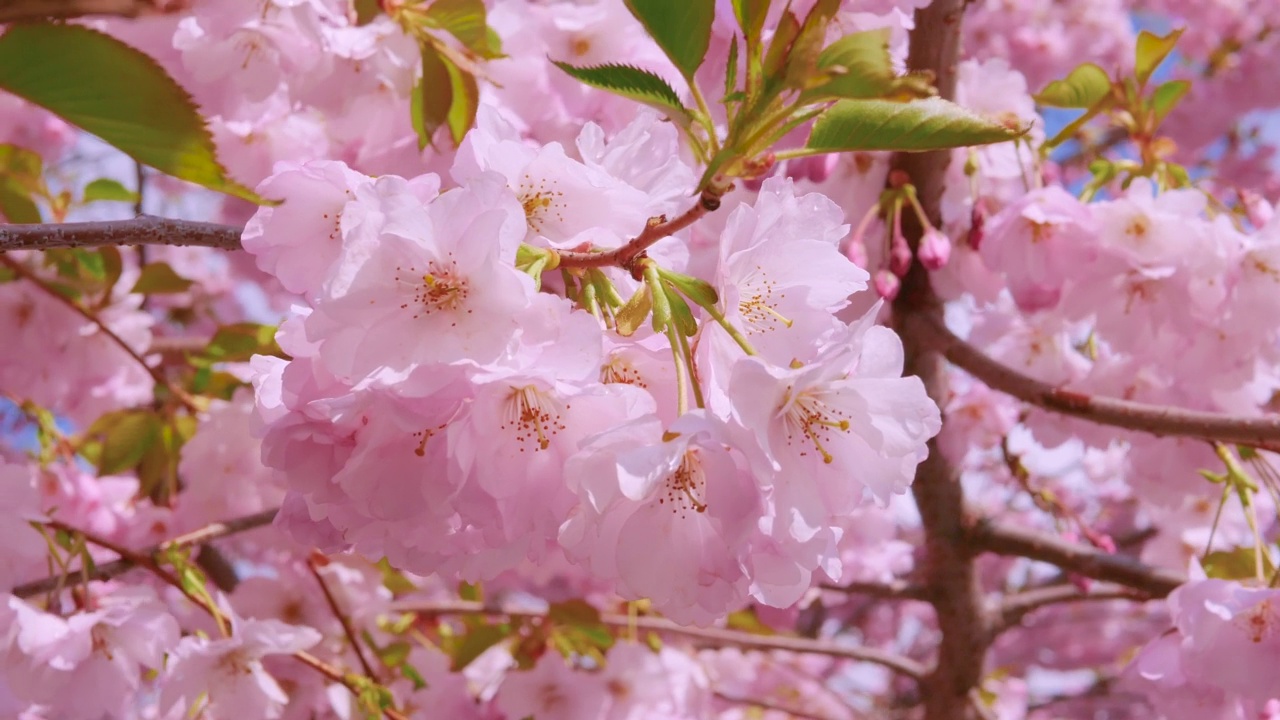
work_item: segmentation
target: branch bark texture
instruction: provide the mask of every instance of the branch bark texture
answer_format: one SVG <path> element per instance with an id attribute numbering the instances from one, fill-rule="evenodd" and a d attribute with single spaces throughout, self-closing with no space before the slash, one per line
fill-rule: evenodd
<path id="1" fill-rule="evenodd" d="M 966 505 L 957 470 L 931 440 L 928 458 L 918 467 L 912 488 L 925 532 L 924 584 L 926 598 L 934 607 L 941 636 L 934 668 L 921 682 L 926 720 L 969 720 L 981 716 L 971 697 L 979 684 L 993 620 L 985 606 L 975 568 L 975 552 L 966 541 Z M 919 376 L 931 398 L 942 407 L 948 394 L 943 357 L 908 329 L 917 322 L 941 322 L 943 306 L 931 287 L 929 275 L 917 261 L 904 279 L 892 311 L 904 344 L 905 374 Z M 907 64 L 909 71 L 932 72 L 942 98 L 954 99 L 962 14 L 966 0 L 935 0 L 928 6 L 916 11 Z M 905 173 L 916 189 L 923 211 L 936 224 L 940 219 L 940 202 L 950 151 L 897 155 L 892 160 L 892 169 Z M 903 231 L 915 251 L 924 230 L 913 213 L 904 213 Z"/>
<path id="2" fill-rule="evenodd" d="M 994 389 L 1041 408 L 1106 425 L 1164 436 L 1179 436 L 1266 448 L 1280 446 L 1280 415 L 1245 417 L 1148 404 L 1091 395 L 1059 388 L 1024 375 L 992 359 L 947 329 L 941 317 L 915 313 L 902 319 L 902 331 L 923 339 L 929 347 L 944 355 L 948 360 Z"/>
<path id="3" fill-rule="evenodd" d="M 196 246 L 227 250 L 240 250 L 241 227 L 202 222 L 163 218 L 147 215 L 140 215 L 126 220 L 47 224 L 0 224 L 0 252 L 15 250 L 44 250 L 58 248 L 88 248 L 108 246 L 144 245 Z"/>

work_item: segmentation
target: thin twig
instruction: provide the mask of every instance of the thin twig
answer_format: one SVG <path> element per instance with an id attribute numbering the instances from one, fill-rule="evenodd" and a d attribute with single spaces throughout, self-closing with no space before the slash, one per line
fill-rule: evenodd
<path id="1" fill-rule="evenodd" d="M 377 681 L 378 677 L 364 651 L 346 613 L 341 609 L 319 570 L 321 564 L 328 564 L 328 558 L 317 550 L 313 550 L 307 561 L 308 566 L 320 587 L 328 606 L 341 625 L 345 634 L 350 642 L 359 661 L 367 676 Z"/>
<path id="2" fill-rule="evenodd" d="M 726 702 L 754 707 L 763 710 L 785 713 L 793 718 L 797 718 L 805 720 L 831 720 L 826 716 L 820 715 L 763 699 L 734 696 L 718 691 L 713 691 L 714 696 Z"/>
<path id="3" fill-rule="evenodd" d="M 185 597 L 218 620 L 221 626 L 226 619 L 221 609 L 212 605 L 203 597 L 190 591 L 179 578 L 161 566 L 154 558 L 128 549 L 114 542 L 56 520 L 44 522 L 47 527 L 83 537 L 86 541 L 110 551 L 138 567 L 146 569 L 158 578 L 181 592 Z M 358 695 L 362 689 L 345 672 L 304 651 L 297 651 L 291 655 L 301 662 L 319 671 L 331 680 L 340 683 L 353 693 Z M 392 708 L 383 708 L 382 713 L 391 720 L 409 720 L 403 714 Z M 369 678 L 376 682 L 376 677 Z"/>
<path id="4" fill-rule="evenodd" d="M 242 227 L 141 215 L 134 218 L 124 220 L 47 224 L 0 224 L 0 252 L 12 250 L 41 250 L 59 248 L 86 248 L 108 246 L 143 245 L 193 246 L 227 250 L 240 250 Z"/>
<path id="5" fill-rule="evenodd" d="M 30 282 L 55 300 L 74 311 L 86 320 L 96 326 L 100 332 L 125 352 L 148 373 L 156 384 L 164 388 L 190 411 L 195 412 L 199 409 L 193 398 L 187 393 L 171 383 L 161 371 L 149 365 L 142 356 L 93 313 L 84 308 L 73 299 L 60 293 L 38 276 L 21 264 L 0 253 L 0 263 L 11 270 L 20 277 Z"/>
<path id="6" fill-rule="evenodd" d="M 990 520 L 985 520 L 974 523 L 969 530 L 967 539 L 979 549 L 1007 556 L 1023 557 L 1049 563 L 1084 576 L 1114 583 L 1145 592 L 1153 598 L 1162 598 L 1187 581 L 1186 577 L 1174 571 L 1147 565 L 1131 557 L 1111 554 L 1090 546 L 1071 543 L 1052 535 L 1034 530 L 999 524 Z"/>
<path id="7" fill-rule="evenodd" d="M 278 507 L 268 510 L 226 521 L 212 524 L 138 552 L 139 556 L 154 559 L 172 549 L 191 547 L 208 543 L 214 540 L 258 528 L 271 523 L 278 512 Z M 21 585 L 12 590 L 12 594 L 25 599 L 53 590 L 81 577 L 82 570 L 74 570 L 64 575 L 56 575 Z M 107 580 L 121 575 L 139 566 L 122 555 L 120 560 L 96 565 L 86 574 L 89 581 Z"/>
<path id="8" fill-rule="evenodd" d="M 1019 623 L 1027 614 L 1051 605 L 1088 601 L 1127 600 L 1142 602 L 1151 599 L 1148 595 L 1130 588 L 1116 585 L 1096 585 L 1085 590 L 1073 584 L 1066 583 L 1059 585 L 1040 587 L 1026 590 L 1004 597 L 999 606 L 999 622 L 994 631 L 998 633 Z"/>
<path id="9" fill-rule="evenodd" d="M 927 588 L 921 585 L 911 583 L 905 580 L 896 579 L 885 583 L 855 581 L 843 584 L 836 584 L 828 583 L 820 585 L 821 589 L 831 591 L 848 593 L 852 595 L 864 595 L 877 598 L 901 600 L 927 600 L 928 593 Z"/>
<path id="10" fill-rule="evenodd" d="M 1159 436 L 1178 436 L 1259 447 L 1280 446 L 1280 415 L 1245 417 L 1148 404 L 1097 396 L 1060 388 L 1024 375 L 994 360 L 955 335 L 938 320 L 917 315 L 903 320 L 904 330 L 922 335 L 952 363 L 994 389 L 1041 408 L 1111 426 L 1144 432 Z"/>
<path id="11" fill-rule="evenodd" d="M 174 11 L 186 5 L 176 2 L 166 3 L 161 0 L 4 0 L 0 5 L 0 23 L 26 22 L 76 18 L 91 15 L 104 15 L 131 18 Z"/>
<path id="12" fill-rule="evenodd" d="M 633 617 L 623 614 L 601 614 L 601 623 L 609 627 L 638 629 L 704 640 L 718 647 L 729 645 L 758 651 L 786 651 L 804 654 L 815 654 L 876 664 L 917 680 L 925 674 L 926 669 L 914 660 L 874 648 L 838 644 L 833 642 L 779 635 L 762 635 L 727 629 L 686 627 L 665 619 L 647 616 Z M 428 602 L 410 600 L 393 603 L 392 610 L 428 615 L 482 614 L 524 618 L 544 618 L 545 612 L 507 607 L 491 607 L 483 603 L 466 601 Z"/>
<path id="13" fill-rule="evenodd" d="M 722 193 L 709 187 L 701 193 L 698 202 L 678 217 L 669 220 L 664 216 L 652 218 L 641 233 L 619 248 L 604 252 L 558 251 L 559 267 L 585 268 L 618 267 L 630 270 L 634 262 L 653 244 L 686 228 L 704 216 L 720 207 Z"/>

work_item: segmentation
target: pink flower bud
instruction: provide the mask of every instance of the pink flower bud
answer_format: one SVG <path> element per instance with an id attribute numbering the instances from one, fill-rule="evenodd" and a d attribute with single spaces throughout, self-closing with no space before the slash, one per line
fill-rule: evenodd
<path id="1" fill-rule="evenodd" d="M 899 234 L 895 234 L 891 244 L 891 249 L 889 263 L 889 268 L 896 276 L 903 277 L 909 269 L 912 262 L 912 253 L 905 237 Z"/>
<path id="2" fill-rule="evenodd" d="M 917 255 L 920 261 L 926 269 L 932 271 L 940 269 L 948 263 L 952 247 L 950 239 L 946 234 L 934 228 L 929 228 L 921 239 Z"/>
<path id="3" fill-rule="evenodd" d="M 875 290 L 879 296 L 887 300 L 891 301 L 897 297 L 901 284 L 898 275 L 887 269 L 882 269 L 875 273 L 873 280 L 873 285 Z"/>
<path id="4" fill-rule="evenodd" d="M 865 244 L 861 238 L 854 238 L 850 242 L 845 250 L 845 254 L 848 259 L 857 266 L 866 269 L 869 264 L 868 252 Z"/>

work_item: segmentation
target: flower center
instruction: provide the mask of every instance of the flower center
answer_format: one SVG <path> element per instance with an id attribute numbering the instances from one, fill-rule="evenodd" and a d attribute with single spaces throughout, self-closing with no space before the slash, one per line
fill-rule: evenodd
<path id="1" fill-rule="evenodd" d="M 639 372 L 629 362 L 618 356 L 613 356 L 601 368 L 600 383 L 605 384 L 627 384 L 646 389 L 648 388 L 648 384 Z"/>
<path id="2" fill-rule="evenodd" d="M 1233 619 L 1250 638 L 1255 643 L 1260 643 L 1280 630 L 1280 610 L 1275 607 L 1270 600 L 1263 600 L 1248 610 L 1238 615 Z"/>
<path id="3" fill-rule="evenodd" d="M 784 398 L 783 411 L 783 419 L 789 446 L 799 441 L 804 448 L 799 453 L 802 458 L 808 455 L 807 446 L 812 445 L 827 465 L 833 462 L 833 457 L 826 448 L 832 441 L 833 431 L 850 432 L 850 423 L 845 414 L 827 404 L 818 393 L 808 391 L 797 394 L 789 403 Z M 790 389 L 786 397 L 791 397 Z"/>
<path id="4" fill-rule="evenodd" d="M 658 498 L 658 504 L 670 507 L 673 514 L 677 513 L 682 517 L 686 517 L 689 510 L 699 513 L 704 513 L 708 507 L 699 497 L 706 498 L 706 476 L 696 451 L 688 449 L 682 459 L 681 463 L 673 473 L 667 477 L 665 486 Z"/>
<path id="5" fill-rule="evenodd" d="M 404 286 L 411 295 L 409 300 L 400 305 L 402 309 L 413 309 L 415 319 L 443 311 L 455 311 L 463 308 L 470 292 L 468 279 L 458 272 L 456 262 L 451 259 L 443 262 L 432 261 L 426 266 L 426 271 L 420 274 L 417 268 L 412 266 L 407 268 L 397 267 L 395 282 Z"/>
<path id="6" fill-rule="evenodd" d="M 529 442 L 536 442 L 539 450 L 548 449 L 551 440 L 558 432 L 565 429 L 557 400 L 536 387 L 530 385 L 519 388 L 514 388 L 506 401 L 504 417 L 501 428 L 505 430 L 513 430 L 521 446 L 520 452 L 524 452 L 524 445 Z"/>
<path id="7" fill-rule="evenodd" d="M 546 180 L 542 180 L 535 183 L 531 177 L 526 175 L 520 189 L 519 195 L 521 204 L 525 212 L 529 228 L 535 232 L 541 233 L 546 223 L 550 221 L 553 212 L 555 221 L 563 222 L 563 215 L 556 209 L 565 193 L 549 188 Z"/>
<path id="8" fill-rule="evenodd" d="M 762 267 L 757 266 L 755 270 L 740 286 L 739 311 L 744 321 L 748 335 L 763 333 L 773 330 L 780 324 L 786 327 L 791 327 L 792 321 L 775 310 L 774 306 L 777 301 L 785 298 L 785 293 L 778 293 L 775 300 L 776 283 L 766 275 Z"/>

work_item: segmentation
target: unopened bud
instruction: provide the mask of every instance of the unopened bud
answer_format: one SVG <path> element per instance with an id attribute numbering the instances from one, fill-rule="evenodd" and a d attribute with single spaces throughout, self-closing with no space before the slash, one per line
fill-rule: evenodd
<path id="1" fill-rule="evenodd" d="M 873 280 L 873 285 L 875 290 L 880 297 L 886 300 L 891 301 L 895 299 L 901 287 L 901 282 L 898 276 L 894 273 L 887 269 L 883 268 L 875 273 Z"/>
<path id="2" fill-rule="evenodd" d="M 865 244 L 861 238 L 854 238 L 849 243 L 845 251 L 846 257 L 853 263 L 859 267 L 866 269 L 869 264 L 868 252 Z"/>
<path id="3" fill-rule="evenodd" d="M 927 270 L 934 271 L 943 267 L 948 263 L 952 247 L 950 239 L 946 234 L 935 228 L 929 228 L 921 238 L 917 255 L 918 259 Z"/>
<path id="4" fill-rule="evenodd" d="M 895 233 L 895 236 L 892 241 L 889 263 L 889 269 L 895 274 L 900 277 L 905 276 L 912 262 L 912 253 L 908 244 L 904 236 Z"/>

